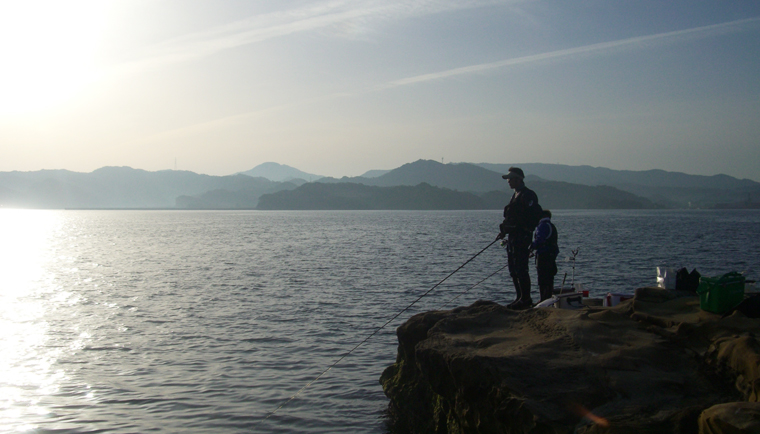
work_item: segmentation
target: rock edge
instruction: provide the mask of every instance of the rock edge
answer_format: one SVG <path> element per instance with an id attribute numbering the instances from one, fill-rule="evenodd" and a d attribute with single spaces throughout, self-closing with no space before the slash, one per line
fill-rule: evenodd
<path id="1" fill-rule="evenodd" d="M 380 381 L 390 401 L 388 412 L 391 432 L 418 433 L 678 433 L 760 432 L 760 344 L 755 336 L 760 332 L 760 321 L 736 312 L 725 318 L 700 310 L 698 297 L 681 297 L 660 288 L 642 288 L 636 291 L 636 297 L 615 307 L 590 307 L 579 310 L 545 308 L 516 312 L 492 302 L 479 301 L 468 307 L 417 314 L 397 329 L 399 344 L 396 363 L 384 370 Z"/>

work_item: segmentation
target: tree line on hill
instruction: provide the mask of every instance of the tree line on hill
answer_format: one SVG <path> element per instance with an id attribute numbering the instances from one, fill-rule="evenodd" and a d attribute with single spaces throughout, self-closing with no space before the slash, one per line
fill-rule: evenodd
<path id="1" fill-rule="evenodd" d="M 260 198 L 257 208 L 264 210 L 454 210 L 500 209 L 508 203 L 512 195 L 511 191 L 492 191 L 480 194 L 458 191 L 423 183 L 413 186 L 379 187 L 347 182 L 332 184 L 317 182 L 305 184 L 295 189 L 264 195 Z M 567 183 L 545 181 L 531 184 L 531 188 L 535 190 L 543 207 L 554 209 L 637 209 L 658 207 L 648 200 L 610 187 L 581 186 Z"/>

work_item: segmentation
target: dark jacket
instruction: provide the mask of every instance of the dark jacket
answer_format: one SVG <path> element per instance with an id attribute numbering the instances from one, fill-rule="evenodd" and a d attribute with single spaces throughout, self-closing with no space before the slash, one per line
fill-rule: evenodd
<path id="1" fill-rule="evenodd" d="M 504 220 L 500 227 L 501 234 L 513 234 L 519 232 L 526 232 L 531 235 L 539 220 L 542 209 L 538 203 L 537 194 L 523 185 L 521 188 L 516 189 L 509 203 L 504 209 Z"/>
<path id="2" fill-rule="evenodd" d="M 531 250 L 535 250 L 536 254 L 542 255 L 544 254 L 551 253 L 555 259 L 559 252 L 558 243 L 558 236 L 556 227 L 551 222 L 550 218 L 541 219 L 535 231 L 534 240 L 531 246 Z"/>

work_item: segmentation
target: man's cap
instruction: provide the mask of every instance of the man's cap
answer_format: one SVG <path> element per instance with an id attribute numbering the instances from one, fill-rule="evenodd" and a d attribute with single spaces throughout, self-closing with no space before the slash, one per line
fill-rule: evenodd
<path id="1" fill-rule="evenodd" d="M 509 174 L 502 175 L 502 178 L 505 179 L 515 178 L 524 179 L 525 177 L 524 173 L 521 168 L 514 167 L 510 167 L 508 170 Z"/>

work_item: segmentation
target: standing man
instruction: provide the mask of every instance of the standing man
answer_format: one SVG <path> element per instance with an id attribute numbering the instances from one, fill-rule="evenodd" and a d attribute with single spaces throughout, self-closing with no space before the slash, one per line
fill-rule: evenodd
<path id="1" fill-rule="evenodd" d="M 529 249 L 531 245 L 533 232 L 538 223 L 542 209 L 538 203 L 538 199 L 535 193 L 524 185 L 524 174 L 521 168 L 510 167 L 508 173 L 501 178 L 507 179 L 510 187 L 514 192 L 509 204 L 504 208 L 504 220 L 500 226 L 500 232 L 496 239 L 507 238 L 508 267 L 516 290 L 516 299 L 506 307 L 512 309 L 519 310 L 531 308 L 533 304 L 530 293 L 531 289 L 531 283 L 529 273 Z"/>
<path id="2" fill-rule="evenodd" d="M 534 252 L 536 257 L 536 265 L 540 297 L 540 302 L 552 297 L 554 285 L 554 277 L 557 273 L 556 258 L 559 252 L 558 243 L 558 235 L 556 227 L 551 221 L 552 213 L 548 210 L 543 210 L 541 216 L 542 217 L 535 231 L 533 243 L 531 245 L 530 250 Z"/>

